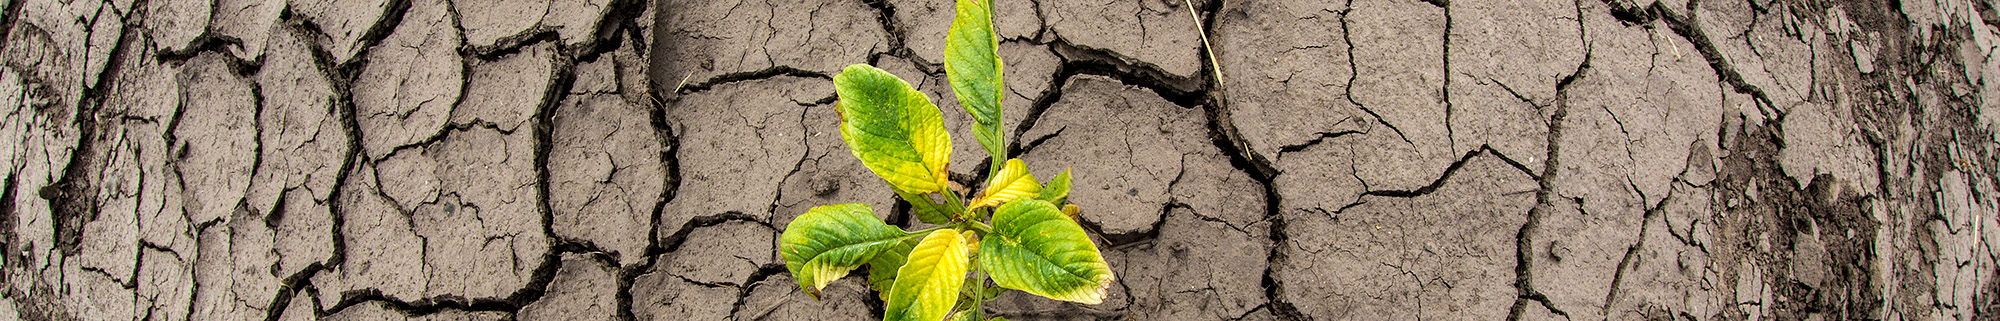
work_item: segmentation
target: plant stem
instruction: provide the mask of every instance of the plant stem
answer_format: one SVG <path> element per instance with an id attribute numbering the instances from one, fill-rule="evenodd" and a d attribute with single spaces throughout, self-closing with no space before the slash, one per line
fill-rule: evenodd
<path id="1" fill-rule="evenodd" d="M 972 299 L 971 306 L 966 309 L 964 313 L 972 313 L 970 320 L 978 320 L 982 321 L 985 319 L 982 306 L 985 299 L 986 288 L 985 284 L 985 277 L 977 265 L 973 265 L 971 274 L 973 286 L 971 295 Z"/>
<path id="2" fill-rule="evenodd" d="M 991 155 L 989 161 L 989 171 L 986 176 L 990 180 L 999 175 L 1003 168 L 1006 161 L 1010 159 L 1006 153 L 1005 149 L 1007 145 L 1007 137 L 1003 134 L 996 134 L 999 146 L 1004 149 L 997 154 Z M 990 188 L 990 186 L 982 186 L 982 188 Z M 991 184 L 990 181 L 985 183 Z"/>
<path id="3" fill-rule="evenodd" d="M 940 191 L 948 204 L 945 204 L 958 213 L 959 218 L 964 219 L 968 211 L 960 197 L 956 192 L 946 189 L 947 190 Z"/>
<path id="4" fill-rule="evenodd" d="M 985 237 L 985 234 L 990 234 L 993 228 L 989 225 L 978 221 L 966 221 L 964 225 L 969 228 L 976 231 L 980 232 L 982 238 Z"/>
<path id="5" fill-rule="evenodd" d="M 912 231 L 901 238 L 919 237 L 928 235 L 932 232 L 938 230 L 953 227 L 951 226 L 937 226 L 916 231 Z"/>
<path id="6" fill-rule="evenodd" d="M 997 154 L 991 155 L 989 163 L 989 171 L 987 177 L 991 178 L 997 175 L 1003 167 L 1003 163 L 1007 160 L 1004 150 L 1001 154 Z M 1006 144 L 1006 137 L 1003 135 L 999 135 L 999 144 L 1005 148 Z"/>

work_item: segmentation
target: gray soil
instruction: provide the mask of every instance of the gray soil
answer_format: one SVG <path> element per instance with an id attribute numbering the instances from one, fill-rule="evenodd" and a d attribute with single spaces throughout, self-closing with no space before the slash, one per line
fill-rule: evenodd
<path id="1" fill-rule="evenodd" d="M 1113 1 L 1002 0 L 996 3 L 1012 149 L 1040 178 L 1075 170 L 1074 201 L 1118 277 L 1104 304 L 1078 306 L 1014 292 L 984 306 L 990 314 L 1025 320 L 2000 320 L 2000 30 L 2000 1 L 1543 0 Z M 953 179 L 976 189 L 986 164 L 940 66 L 952 0 L 10 0 L 0 7 L 0 320 L 868 320 L 884 306 L 859 271 L 832 284 L 816 302 L 799 290 L 775 250 L 781 229 L 811 206 L 861 201 L 894 224 L 915 228 L 908 209 L 841 144 L 831 75 L 850 63 L 871 63 L 907 79 L 943 108 L 956 142 Z"/>

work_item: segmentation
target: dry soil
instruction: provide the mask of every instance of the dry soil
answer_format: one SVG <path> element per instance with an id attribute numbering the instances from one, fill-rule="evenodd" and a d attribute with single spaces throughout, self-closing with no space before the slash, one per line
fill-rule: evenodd
<path id="1" fill-rule="evenodd" d="M 1025 320 L 2000 320 L 2000 30 L 1995 0 L 1207 0 L 1202 2 L 1002 0 L 995 4 L 1005 70 L 1010 147 L 1040 178 L 1075 170 L 1074 201 L 1119 278 L 1104 305 L 1070 305 L 1015 292 L 985 306 L 991 314 Z M 891 223 L 916 228 L 907 208 L 841 144 L 831 76 L 847 64 L 870 63 L 907 79 L 943 108 L 957 144 L 953 179 L 976 188 L 986 164 L 940 66 L 954 2 L 942 0 L 13 0 L 0 2 L 0 308 L 2 320 L 868 320 L 884 305 L 857 271 L 810 300 L 786 272 L 774 246 L 785 225 L 812 206 L 861 201 Z"/>

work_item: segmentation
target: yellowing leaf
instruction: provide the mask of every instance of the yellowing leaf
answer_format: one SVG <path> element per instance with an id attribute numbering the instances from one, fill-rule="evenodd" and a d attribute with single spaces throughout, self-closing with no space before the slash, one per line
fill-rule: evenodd
<path id="1" fill-rule="evenodd" d="M 1098 250 L 1081 227 L 1050 202 L 1033 199 L 1018 199 L 995 208 L 992 222 L 993 230 L 981 241 L 978 262 L 999 286 L 1018 290 L 1058 300 L 1090 304 L 1101 304 L 1114 277 Z"/>
<path id="2" fill-rule="evenodd" d="M 959 292 L 969 267 L 966 237 L 972 233 L 963 234 L 951 229 L 941 229 L 926 236 L 909 254 L 909 259 L 897 272 L 897 276 L 886 301 L 883 320 L 891 321 L 912 320 L 936 321 L 944 319 L 957 302 Z"/>
<path id="3" fill-rule="evenodd" d="M 788 224 L 780 239 L 780 251 L 787 268 L 805 291 L 817 299 L 819 290 L 863 264 L 875 260 L 878 255 L 896 246 L 908 233 L 886 224 L 877 218 L 867 204 L 852 203 L 814 207 Z"/>
<path id="4" fill-rule="evenodd" d="M 846 66 L 841 73 L 834 76 L 840 114 L 842 118 L 841 134 L 853 153 L 864 165 L 883 178 L 899 192 L 910 194 L 922 194 L 943 191 L 948 181 L 947 165 L 952 145 L 942 122 L 940 110 L 924 95 L 899 78 L 880 69 L 863 64 Z"/>
<path id="5" fill-rule="evenodd" d="M 1017 198 L 1033 198 L 1040 194 L 1043 188 L 1029 172 L 1021 159 L 1012 159 L 1007 161 L 1004 167 L 987 182 L 985 189 L 980 198 L 970 206 L 974 208 L 996 206 Z"/>
<path id="6" fill-rule="evenodd" d="M 1062 205 L 1067 204 L 1067 199 L 1071 184 L 1071 169 L 1064 169 L 1066 170 L 1051 179 L 1042 192 L 1037 198 L 1058 205 Z"/>
<path id="7" fill-rule="evenodd" d="M 997 51 L 999 40 L 994 30 L 991 3 L 987 0 L 958 0 L 952 25 L 946 34 L 945 68 L 953 90 L 962 106 L 975 120 L 974 136 L 995 160 L 1004 159 L 1005 145 L 1005 134 L 1001 131 L 1002 111 L 1001 100 L 1004 96 L 1003 65 Z"/>
<path id="8" fill-rule="evenodd" d="M 878 292 L 878 296 L 884 301 L 888 301 L 888 296 L 897 277 L 898 270 L 907 262 L 908 256 L 920 240 L 916 238 L 904 238 L 902 241 L 879 254 L 872 260 L 868 262 L 869 277 L 868 282 L 871 288 Z"/>

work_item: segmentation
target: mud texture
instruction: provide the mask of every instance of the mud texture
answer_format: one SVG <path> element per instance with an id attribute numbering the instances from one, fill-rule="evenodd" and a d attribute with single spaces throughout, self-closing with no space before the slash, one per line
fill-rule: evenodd
<path id="1" fill-rule="evenodd" d="M 1103 305 L 1076 305 L 1013 292 L 985 306 L 989 313 L 1015 320 L 2000 320 L 2000 8 L 1991 0 L 1596 0 L 1562 1 L 1339 0 L 1073 1 L 1010 0 L 996 2 L 1012 149 L 1040 178 L 1075 170 L 1074 201 L 1119 278 Z M 957 144 L 953 180 L 976 189 L 986 166 L 940 65 L 954 1 L 934 0 L 16 0 L 0 2 L 0 309 L 0 320 L 862 320 L 878 317 L 884 302 L 865 286 L 865 270 L 833 283 L 816 302 L 800 291 L 775 251 L 786 224 L 812 206 L 860 201 L 894 224 L 916 228 L 907 208 L 840 143 L 831 75 L 847 64 L 871 63 L 908 80 L 942 107 Z"/>

